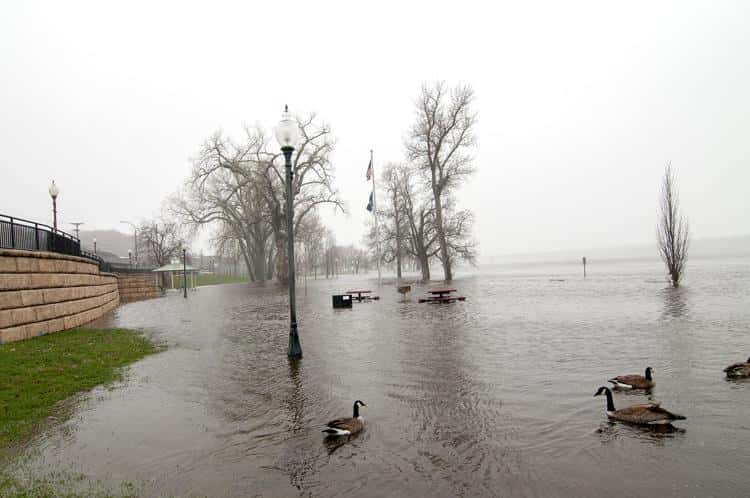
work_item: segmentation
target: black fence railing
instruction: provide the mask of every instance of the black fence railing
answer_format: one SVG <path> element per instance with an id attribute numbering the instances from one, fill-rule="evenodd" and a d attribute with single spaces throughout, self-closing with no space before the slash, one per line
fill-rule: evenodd
<path id="1" fill-rule="evenodd" d="M 46 251 L 75 256 L 84 257 L 96 261 L 101 269 L 104 264 L 103 259 L 93 254 L 82 250 L 79 239 L 67 233 L 44 224 L 0 214 L 0 248 L 36 251 Z"/>

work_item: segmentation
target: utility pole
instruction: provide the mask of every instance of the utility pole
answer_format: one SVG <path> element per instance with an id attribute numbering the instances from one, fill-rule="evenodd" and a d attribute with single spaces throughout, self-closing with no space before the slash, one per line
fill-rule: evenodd
<path id="1" fill-rule="evenodd" d="M 75 227 L 74 230 L 77 238 L 80 240 L 79 233 L 79 227 L 84 224 L 86 223 L 82 222 L 71 222 L 71 226 L 72 225 Z"/>

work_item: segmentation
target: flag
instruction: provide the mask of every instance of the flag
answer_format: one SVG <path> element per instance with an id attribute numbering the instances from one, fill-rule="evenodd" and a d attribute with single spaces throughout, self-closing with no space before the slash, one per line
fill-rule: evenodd
<path id="1" fill-rule="evenodd" d="M 369 201 L 366 208 L 368 211 L 373 212 L 374 206 L 374 192 L 371 192 L 369 197 Z"/>
<path id="2" fill-rule="evenodd" d="M 371 158 L 367 169 L 366 176 L 367 181 L 369 181 L 371 178 L 373 174 L 373 169 L 372 160 Z"/>

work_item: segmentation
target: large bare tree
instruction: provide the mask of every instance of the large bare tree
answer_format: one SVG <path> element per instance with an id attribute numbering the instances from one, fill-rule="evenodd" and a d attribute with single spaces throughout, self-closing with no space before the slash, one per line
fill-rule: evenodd
<path id="1" fill-rule="evenodd" d="M 225 241 L 230 237 L 236 240 L 252 281 L 265 280 L 267 276 L 266 266 L 268 241 L 272 233 L 268 223 L 268 214 L 258 173 L 258 167 L 253 160 L 258 149 L 264 146 L 263 130 L 246 129 L 246 136 L 243 142 L 236 142 L 218 132 L 208 139 L 202 146 L 194 163 L 191 176 L 187 182 L 185 192 L 173 204 L 173 209 L 185 219 L 196 225 L 218 224 L 217 239 Z"/>
<path id="2" fill-rule="evenodd" d="M 431 280 L 430 261 L 439 251 L 441 247 L 437 243 L 437 231 L 435 221 L 435 210 L 432 202 L 428 199 L 421 199 L 416 189 L 413 171 L 408 168 L 402 168 L 399 175 L 399 195 L 402 202 L 401 207 L 408 233 L 406 251 L 418 261 L 423 281 Z"/>
<path id="3" fill-rule="evenodd" d="M 233 235 L 240 243 L 240 248 L 253 280 L 263 280 L 270 277 L 274 269 L 280 282 L 286 282 L 288 271 L 287 250 L 285 173 L 282 155 L 261 128 L 247 128 L 243 142 L 235 142 L 218 132 L 202 146 L 194 165 L 191 177 L 187 184 L 186 193 L 177 204 L 179 212 L 195 224 L 224 223 L 224 235 Z M 299 229 L 305 218 L 319 206 L 327 203 L 344 211 L 333 183 L 334 178 L 330 155 L 335 143 L 329 126 L 317 120 L 314 113 L 303 119 L 298 118 L 300 129 L 300 140 L 292 159 L 293 177 L 292 190 L 295 231 Z"/>
<path id="4" fill-rule="evenodd" d="M 146 258 L 158 266 L 162 266 L 170 263 L 171 259 L 180 255 L 180 251 L 183 246 L 190 238 L 190 234 L 180 222 L 162 217 L 142 222 L 138 230 L 139 238 L 139 245 L 145 248 Z"/>
<path id="5" fill-rule="evenodd" d="M 409 232 L 406 216 L 404 202 L 401 192 L 401 183 L 408 175 L 405 164 L 387 163 L 384 168 L 381 176 L 384 193 L 384 202 L 382 208 L 378 208 L 378 217 L 382 222 L 377 233 L 374 228 L 374 222 L 368 231 L 368 246 L 373 247 L 382 247 L 382 260 L 386 263 L 395 263 L 397 280 L 402 278 L 402 263 L 404 259 Z M 377 234 L 381 240 L 376 241 Z"/>
<path id="6" fill-rule="evenodd" d="M 671 164 L 667 164 L 663 178 L 660 195 L 660 211 L 657 232 L 657 242 L 660 255 L 666 266 L 672 285 L 677 288 L 683 275 L 688 256 L 688 252 L 690 240 L 688 221 L 681 212 L 675 174 L 672 169 Z"/>
<path id="7" fill-rule="evenodd" d="M 467 85 L 460 85 L 449 89 L 444 82 L 439 82 L 430 86 L 424 85 L 416 102 L 416 120 L 411 129 L 405 144 L 408 158 L 422 170 L 432 193 L 434 207 L 435 227 L 440 248 L 440 259 L 442 263 L 446 280 L 452 280 L 453 256 L 446 227 L 444 204 L 448 195 L 459 186 L 464 179 L 473 173 L 471 150 L 476 144 L 475 128 L 477 121 L 477 114 L 472 108 L 475 96 L 473 89 Z"/>
<path id="8" fill-rule="evenodd" d="M 293 224 L 296 233 L 307 215 L 322 205 L 329 204 L 343 212 L 344 208 L 334 184 L 334 170 L 330 157 L 335 144 L 330 127 L 325 123 L 320 122 L 314 113 L 304 118 L 297 118 L 300 130 L 300 139 L 295 149 L 292 159 L 293 182 L 292 180 Z M 276 270 L 279 281 L 286 282 L 288 271 L 287 251 L 285 169 L 283 159 L 277 147 L 270 145 L 258 149 L 255 161 L 260 167 L 264 195 L 269 214 L 269 221 L 273 231 L 276 249 Z"/>

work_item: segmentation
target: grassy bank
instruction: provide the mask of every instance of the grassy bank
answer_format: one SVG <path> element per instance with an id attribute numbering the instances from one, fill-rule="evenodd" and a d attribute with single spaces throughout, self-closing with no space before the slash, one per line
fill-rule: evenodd
<path id="1" fill-rule="evenodd" d="M 9 446 L 28 436 L 39 423 L 54 415 L 56 404 L 78 392 L 88 390 L 100 384 L 106 384 L 120 379 L 123 373 L 121 368 L 155 352 L 155 346 L 139 333 L 121 329 L 74 329 L 18 342 L 0 345 L 0 448 Z"/>
<path id="2" fill-rule="evenodd" d="M 198 286 L 222 284 L 239 283 L 245 283 L 249 282 L 249 276 L 229 275 L 207 274 L 198 274 L 196 284 Z"/>
<path id="3" fill-rule="evenodd" d="M 196 286 L 201 286 L 222 284 L 249 283 L 249 277 L 246 275 L 230 275 L 208 274 L 198 274 L 195 279 Z M 181 275 L 175 275 L 174 280 L 174 288 L 181 289 L 183 285 Z M 167 278 L 166 281 L 166 286 L 169 288 L 171 284 L 171 279 Z M 192 284 L 190 277 L 188 275 L 188 286 L 189 288 Z"/>

